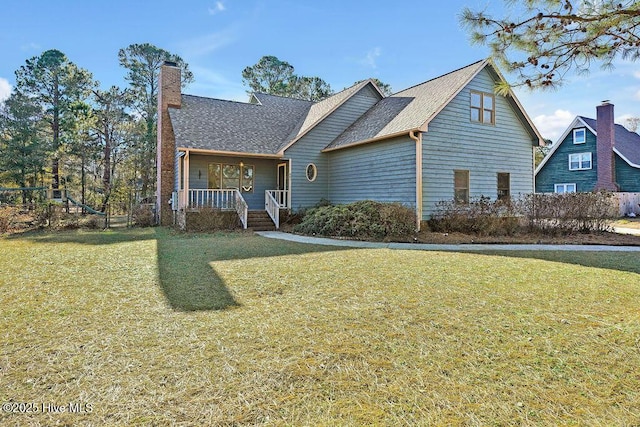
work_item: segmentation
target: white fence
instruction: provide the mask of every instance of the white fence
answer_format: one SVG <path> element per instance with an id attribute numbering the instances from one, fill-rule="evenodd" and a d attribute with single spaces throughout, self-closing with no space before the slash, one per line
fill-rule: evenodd
<path id="1" fill-rule="evenodd" d="M 636 216 L 640 216 L 640 193 L 614 193 L 614 197 L 618 200 L 619 208 L 619 212 L 621 216 L 626 216 L 633 212 Z"/>

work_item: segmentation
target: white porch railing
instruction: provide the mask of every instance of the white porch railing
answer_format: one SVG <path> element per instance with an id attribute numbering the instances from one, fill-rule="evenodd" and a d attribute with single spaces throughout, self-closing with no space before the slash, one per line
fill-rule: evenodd
<path id="1" fill-rule="evenodd" d="M 271 194 L 275 201 L 279 204 L 280 208 L 285 209 L 289 209 L 288 202 L 289 190 L 267 190 L 267 192 Z"/>
<path id="2" fill-rule="evenodd" d="M 194 209 L 202 208 L 235 209 L 236 198 L 235 193 L 239 191 L 236 189 L 189 189 L 186 207 Z"/>
<path id="3" fill-rule="evenodd" d="M 265 209 L 271 218 L 275 225 L 276 229 L 279 229 L 279 219 L 280 205 L 277 200 L 274 196 L 275 190 L 265 190 Z"/>
<path id="4" fill-rule="evenodd" d="M 243 229 L 247 229 L 248 206 L 246 202 L 242 196 L 239 190 L 235 190 L 235 208 L 243 227 Z"/>
<path id="5" fill-rule="evenodd" d="M 247 220 L 248 206 L 238 189 L 189 189 L 186 193 L 182 189 L 178 193 L 179 204 L 180 208 L 193 209 L 211 208 L 225 210 L 234 210 L 237 212 L 242 224 L 245 229 L 247 228 Z"/>
<path id="6" fill-rule="evenodd" d="M 279 217 L 280 209 L 284 209 L 288 208 L 289 193 L 288 190 L 265 190 L 265 209 L 273 221 L 275 225 L 276 229 L 279 229 Z"/>

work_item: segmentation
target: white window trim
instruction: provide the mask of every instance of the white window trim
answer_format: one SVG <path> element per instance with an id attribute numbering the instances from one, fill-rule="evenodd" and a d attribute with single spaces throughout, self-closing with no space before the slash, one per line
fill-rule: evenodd
<path id="1" fill-rule="evenodd" d="M 573 193 L 577 192 L 577 187 L 576 183 L 562 183 L 560 184 L 554 184 L 554 193 L 559 193 L 558 189 L 559 187 L 563 187 L 564 191 L 563 190 L 562 194 L 567 193 Z M 574 191 L 568 192 L 566 188 L 568 186 L 570 186 L 571 185 L 574 187 Z"/>
<path id="2" fill-rule="evenodd" d="M 592 169 L 593 165 L 592 152 L 584 152 L 582 153 L 573 153 L 569 154 L 568 158 L 568 162 L 569 170 L 572 171 L 588 170 Z M 572 156 L 580 156 L 578 168 L 572 168 L 571 165 L 572 161 L 571 160 Z M 582 156 L 586 154 L 588 154 L 589 158 L 589 167 L 583 167 L 582 164 Z"/>
<path id="3" fill-rule="evenodd" d="M 305 171 L 305 175 L 308 181 L 310 182 L 314 182 L 317 178 L 318 170 L 317 172 L 317 167 L 314 163 L 310 163 L 306 166 Z M 309 171 L 310 167 L 313 172 L 313 175 L 310 179 L 309 175 Z"/>
<path id="4" fill-rule="evenodd" d="M 579 128 L 573 130 L 573 144 L 577 144 L 575 145 L 581 144 L 585 144 L 586 142 L 586 128 Z M 576 140 L 576 133 L 582 131 L 584 136 L 583 135 L 583 140 L 580 142 Z"/>

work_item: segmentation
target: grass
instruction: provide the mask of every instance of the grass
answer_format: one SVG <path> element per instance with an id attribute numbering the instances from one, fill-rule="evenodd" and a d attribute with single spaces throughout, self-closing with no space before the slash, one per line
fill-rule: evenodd
<path id="1" fill-rule="evenodd" d="M 100 232 L 35 233 L 0 240 L 0 402 L 34 402 L 39 409 L 44 404 L 91 403 L 91 413 L 0 414 L 1 425 L 578 425 L 634 425 L 640 418 L 640 265 L 637 253 L 526 252 L 483 254 L 405 251 L 382 249 L 341 250 L 266 239 L 242 233 L 203 235 L 174 234 L 162 228 Z"/>
<path id="2" fill-rule="evenodd" d="M 624 218 L 626 219 L 621 219 L 615 222 L 614 226 L 625 228 L 634 229 L 640 229 L 640 218 Z"/>

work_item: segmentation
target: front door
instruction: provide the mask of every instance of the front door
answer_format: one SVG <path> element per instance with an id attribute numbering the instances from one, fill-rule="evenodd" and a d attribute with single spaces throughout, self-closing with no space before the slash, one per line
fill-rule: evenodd
<path id="1" fill-rule="evenodd" d="M 289 185 L 288 168 L 288 163 L 278 163 L 277 186 L 277 191 L 275 196 L 277 200 L 281 207 L 288 207 L 289 203 L 288 194 Z"/>
<path id="2" fill-rule="evenodd" d="M 282 163 L 278 164 L 277 187 L 278 190 L 282 190 L 286 191 L 288 188 L 287 163 Z"/>

